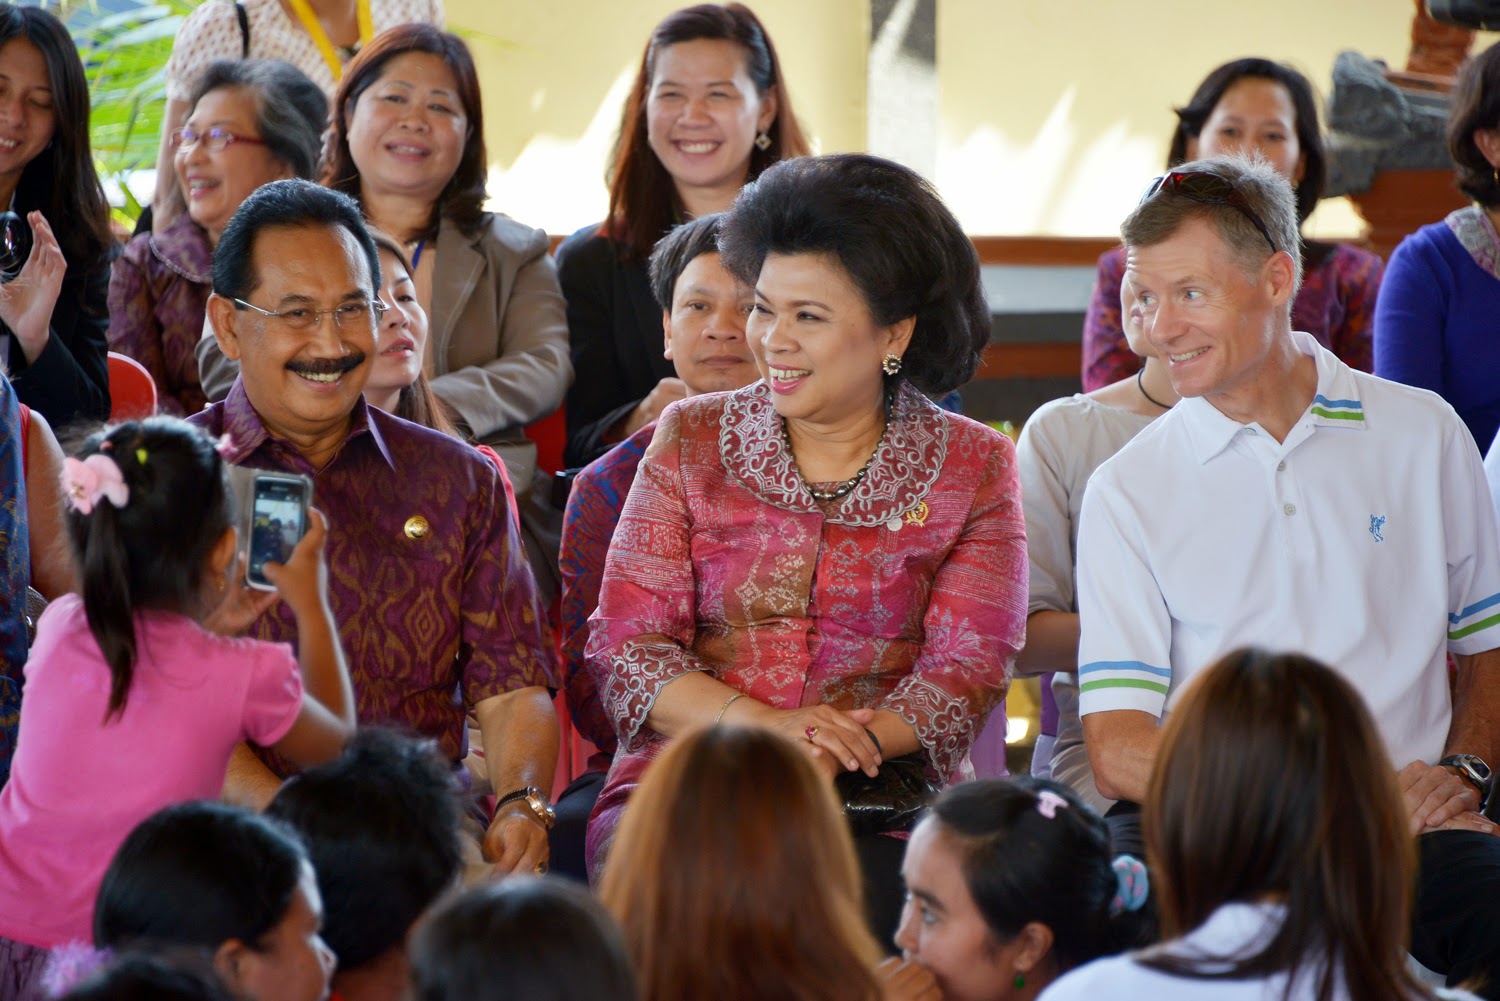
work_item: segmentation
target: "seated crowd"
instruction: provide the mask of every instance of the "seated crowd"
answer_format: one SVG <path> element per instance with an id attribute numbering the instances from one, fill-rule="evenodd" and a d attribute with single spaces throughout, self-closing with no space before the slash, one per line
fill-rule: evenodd
<path id="1" fill-rule="evenodd" d="M 435 0 L 209 0 L 187 19 L 173 51 L 156 199 L 121 250 L 91 161 L 84 66 L 64 27 L 42 8 L 0 6 L 0 192 L 10 203 L 0 334 L 0 1000 L 149 998 L 372 1001 L 488 999 L 1003 1001 L 1082 998 L 1500 999 L 1500 834 L 1486 811 L 1500 746 L 1500 447 L 1500 394 L 1480 331 L 1500 308 L 1500 45 L 1474 57 L 1455 87 L 1448 145 L 1471 206 L 1407 238 L 1390 259 L 1301 235 L 1327 179 L 1315 98 L 1304 76 L 1269 59 L 1241 59 L 1212 70 L 1180 112 L 1170 156 L 1104 257 L 1083 334 L 1085 393 L 1042 406 L 1013 441 L 953 411 L 954 393 L 977 373 L 992 328 L 975 248 L 931 184 L 903 165 L 861 153 L 810 156 L 771 38 L 743 4 L 703 4 L 669 14 L 648 39 L 611 156 L 609 215 L 550 250 L 546 233 L 486 209 L 484 121 L 474 60 Z M 1028 777 L 1003 775 L 1004 697 L 1020 674 L 1044 676 L 1044 727 Z M 109 351 L 139 362 L 156 387 L 157 414 L 111 414 Z M 260 482 L 307 488 L 304 532 L 254 520 Z M 527 434 L 543 419 L 559 420 L 560 470 Z M 564 740 L 596 752 L 570 771 L 557 767 Z"/>

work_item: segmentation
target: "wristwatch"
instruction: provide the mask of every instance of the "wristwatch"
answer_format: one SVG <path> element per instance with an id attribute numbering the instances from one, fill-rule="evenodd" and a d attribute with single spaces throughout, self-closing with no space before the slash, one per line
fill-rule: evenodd
<path id="1" fill-rule="evenodd" d="M 547 830 L 551 830 L 556 823 L 555 811 L 541 791 L 534 786 L 527 786 L 505 794 L 497 802 L 496 811 L 518 801 L 524 801 L 534 816 L 535 820 Z"/>
<path id="2" fill-rule="evenodd" d="M 1492 771 L 1483 759 L 1474 754 L 1454 754 L 1443 758 L 1439 763 L 1440 766 L 1454 769 L 1458 774 L 1476 787 L 1480 794 L 1482 802 L 1488 797 L 1492 782 Z"/>

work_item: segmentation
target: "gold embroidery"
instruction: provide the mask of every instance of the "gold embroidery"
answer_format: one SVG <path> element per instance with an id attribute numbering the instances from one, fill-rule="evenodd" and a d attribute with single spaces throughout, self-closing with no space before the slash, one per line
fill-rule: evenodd
<path id="1" fill-rule="evenodd" d="M 420 515 L 414 515 L 407 520 L 404 527 L 405 536 L 413 540 L 420 540 L 426 537 L 430 531 L 430 525 L 427 519 Z"/>
<path id="2" fill-rule="evenodd" d="M 907 524 L 915 525 L 917 527 L 923 527 L 927 518 L 929 513 L 929 509 L 925 501 L 921 501 L 915 508 L 905 513 L 904 517 Z"/>

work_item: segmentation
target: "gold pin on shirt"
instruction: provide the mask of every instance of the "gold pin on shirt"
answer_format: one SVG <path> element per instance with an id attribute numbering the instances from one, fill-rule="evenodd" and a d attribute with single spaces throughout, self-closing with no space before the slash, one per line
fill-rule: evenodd
<path id="1" fill-rule="evenodd" d="M 929 512 L 928 505 L 923 501 L 918 503 L 917 507 L 905 513 L 904 517 L 906 523 L 918 527 L 923 527 L 928 516 Z"/>
<path id="2" fill-rule="evenodd" d="M 409 539 L 416 541 L 423 539 L 429 534 L 431 526 L 427 519 L 420 515 L 413 515 L 405 521 L 404 532 Z"/>

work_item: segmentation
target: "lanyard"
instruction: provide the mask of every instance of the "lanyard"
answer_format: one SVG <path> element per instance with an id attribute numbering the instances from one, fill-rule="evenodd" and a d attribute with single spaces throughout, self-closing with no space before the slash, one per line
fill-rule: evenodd
<path id="1" fill-rule="evenodd" d="M 287 0 L 303 27 L 318 49 L 336 82 L 341 79 L 343 68 L 332 43 L 306 0 Z M 357 0 L 357 20 L 361 47 L 367 44 L 374 35 L 370 4 L 370 0 Z"/>

